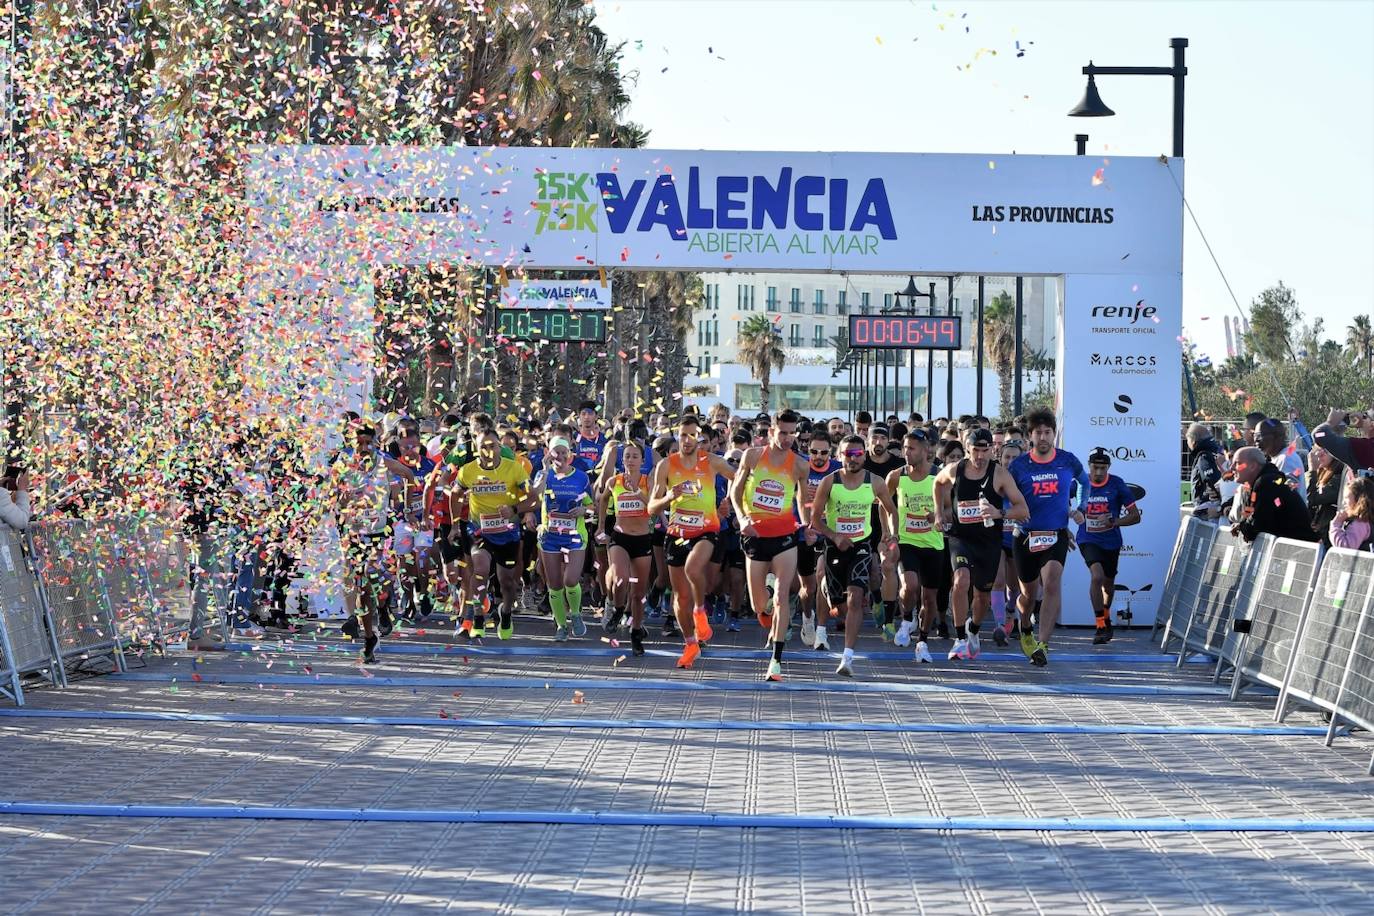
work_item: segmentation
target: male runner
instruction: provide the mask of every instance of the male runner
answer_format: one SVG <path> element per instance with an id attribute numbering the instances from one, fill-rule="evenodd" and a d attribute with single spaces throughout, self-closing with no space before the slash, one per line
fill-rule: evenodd
<path id="1" fill-rule="evenodd" d="M 1089 486 L 1086 500 L 1082 501 L 1082 510 L 1073 512 L 1073 519 L 1078 524 L 1077 541 L 1082 557 L 1090 572 L 1090 604 L 1095 611 L 1096 629 L 1093 645 L 1105 644 L 1113 638 L 1111 608 L 1120 553 L 1123 542 L 1120 528 L 1138 524 L 1142 518 L 1130 488 L 1120 477 L 1110 474 L 1111 456 L 1105 448 L 1098 447 L 1088 457 Z"/>
<path id="2" fill-rule="evenodd" d="M 872 582 L 870 598 L 875 624 L 885 642 L 894 639 L 896 628 L 894 624 L 898 592 L 897 556 L 895 552 L 886 552 L 880 558 L 881 562 Z M 890 430 L 886 425 L 874 424 L 869 429 L 867 436 L 868 455 L 865 461 L 865 469 L 886 482 L 893 473 L 900 471 L 904 463 L 901 457 L 888 449 Z M 878 509 L 875 505 L 872 511 L 874 526 L 878 524 Z"/>
<path id="3" fill-rule="evenodd" d="M 685 640 L 684 650 L 676 665 L 689 669 L 700 654 L 700 641 L 709 641 L 712 634 L 705 607 L 706 588 L 705 573 L 713 552 L 720 525 L 716 500 L 715 478 L 718 474 L 732 481 L 735 471 L 720 457 L 709 454 L 700 447 L 700 420 L 694 415 L 686 415 L 679 422 L 678 451 L 656 465 L 649 509 L 651 516 L 669 510 L 666 557 L 673 594 L 674 614 Z"/>
<path id="4" fill-rule="evenodd" d="M 1063 564 L 1072 543 L 1068 528 L 1071 484 L 1078 482 L 1080 506 L 1088 491 L 1087 477 L 1081 462 L 1072 453 L 1056 448 L 1057 423 L 1053 410 L 1037 407 L 1026 415 L 1032 449 L 1012 462 L 1009 471 L 1029 507 L 1029 517 L 1014 540 L 1014 555 L 1021 588 L 1017 601 L 1022 623 L 1021 646 L 1033 664 L 1042 667 L 1048 664 L 1048 647 L 1060 613 Z M 1042 597 L 1038 623 L 1039 639 L 1031 633 L 1028 624 L 1035 601 L 1035 585 L 1041 584 Z"/>
<path id="5" fill-rule="evenodd" d="M 891 525 L 895 510 L 885 482 L 864 469 L 866 454 L 864 439 L 854 434 L 843 441 L 843 468 L 822 480 L 817 490 L 810 524 L 830 542 L 826 554 L 825 588 L 833 607 L 846 607 L 845 648 L 836 673 L 846 677 L 853 677 L 853 656 L 861 625 L 864 595 L 868 588 L 876 534 L 871 511 L 875 502 L 881 506 L 880 520 L 885 549 L 896 547 Z M 817 626 L 817 645 L 825 641 L 824 628 Z"/>
<path id="6" fill-rule="evenodd" d="M 818 534 L 815 527 L 809 525 L 802 531 L 802 540 L 798 548 L 797 572 L 800 585 L 799 602 L 802 618 L 800 633 L 803 645 L 826 651 L 830 647 L 817 639 L 818 633 L 822 633 L 829 613 L 828 603 L 817 579 L 818 562 L 824 553 L 825 542 Z M 829 435 L 817 429 L 813 433 L 807 451 L 808 460 L 807 476 L 801 503 L 814 511 L 816 492 L 821 481 L 842 467 L 841 463 L 833 458 L 834 443 Z"/>
<path id="7" fill-rule="evenodd" d="M 514 459 L 501 457 L 500 438 L 494 430 L 486 430 L 478 440 L 478 458 L 460 469 L 452 492 L 454 498 L 466 497 L 469 508 L 467 530 L 472 540 L 471 555 L 474 577 L 474 592 L 465 611 L 459 638 L 480 641 L 482 632 L 473 627 L 474 606 L 482 606 L 487 600 L 487 585 L 494 565 L 501 591 L 498 633 L 505 640 L 513 631 L 513 602 L 519 590 L 520 576 L 517 567 L 521 536 L 517 521 L 518 511 L 525 509 L 525 524 L 532 528 L 536 520 L 527 503 L 528 474 Z"/>
<path id="8" fill-rule="evenodd" d="M 969 456 L 947 466 L 936 479 L 934 493 L 938 513 L 948 531 L 953 577 L 950 594 L 957 638 L 949 653 L 949 659 L 974 659 L 980 652 L 979 627 L 990 610 L 990 597 L 1001 561 L 1001 539 L 1003 519 L 1021 520 L 1027 517 L 1026 503 L 1010 474 L 991 459 L 992 437 L 988 430 L 974 427 L 967 436 Z M 928 662 L 927 632 L 923 631 L 915 653 L 919 661 Z M 1010 512 L 1003 513 L 1004 498 L 1010 505 Z"/>
<path id="9" fill-rule="evenodd" d="M 768 446 L 747 449 L 731 489 L 731 499 L 739 521 L 742 548 L 747 558 L 747 579 L 751 602 L 761 626 L 770 634 L 772 653 L 766 676 L 769 681 L 781 681 L 783 648 L 790 615 L 787 610 L 797 566 L 798 524 L 809 523 L 809 508 L 799 504 L 796 498 L 798 484 L 807 479 L 807 463 L 792 449 L 799 417 L 795 411 L 784 409 L 770 428 Z M 774 613 L 768 613 L 767 575 L 771 572 L 775 578 Z"/>
<path id="10" fill-rule="evenodd" d="M 903 647 L 910 645 L 914 609 L 920 604 L 919 632 L 926 635 L 934 624 L 937 611 L 937 591 L 942 575 L 944 537 L 935 524 L 934 476 L 930 473 L 929 443 L 923 430 L 917 429 L 906 434 L 903 443 L 905 467 L 890 473 L 886 481 L 890 492 L 894 493 L 897 512 L 897 530 L 901 571 L 901 589 L 902 623 L 893 638 L 895 646 Z"/>

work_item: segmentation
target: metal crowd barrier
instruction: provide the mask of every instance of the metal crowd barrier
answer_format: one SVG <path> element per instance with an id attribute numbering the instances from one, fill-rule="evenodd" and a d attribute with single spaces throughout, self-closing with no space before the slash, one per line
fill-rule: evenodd
<path id="1" fill-rule="evenodd" d="M 1183 521 L 1183 530 L 1178 542 L 1178 552 L 1171 565 L 1172 569 L 1156 620 L 1157 627 L 1162 623 L 1161 648 L 1167 651 L 1172 640 L 1182 641 L 1193 613 L 1210 588 L 1210 583 L 1204 579 L 1204 571 L 1218 530 L 1216 524 L 1190 516 Z"/>
<path id="2" fill-rule="evenodd" d="M 6 526 L 0 526 L 0 693 L 23 705 L 22 677 L 32 673 L 43 673 L 55 687 L 64 683 L 62 667 L 54 662 L 56 655 L 50 620 L 38 580 L 30 564 L 31 550 L 25 538 Z"/>
<path id="3" fill-rule="evenodd" d="M 99 562 L 103 532 L 99 523 L 75 519 L 61 519 L 41 522 L 32 526 L 38 576 L 47 599 L 58 661 L 64 663 L 74 658 L 83 661 L 108 656 L 119 671 L 124 671 L 123 645 L 112 610 L 111 582 L 117 587 L 120 577 L 118 569 L 102 569 Z"/>
<path id="4" fill-rule="evenodd" d="M 1203 566 L 1195 606 L 1178 632 L 1181 643 L 1177 663 L 1181 668 L 1191 652 L 1200 652 L 1219 657 L 1228 634 L 1232 631 L 1233 618 L 1237 611 L 1247 606 L 1257 570 L 1258 560 L 1262 559 L 1267 543 L 1258 540 L 1253 546 L 1226 529 L 1217 529 L 1212 538 L 1211 545 Z"/>
<path id="5" fill-rule="evenodd" d="M 1374 575 L 1374 554 L 1334 547 L 1326 552 L 1317 581 L 1308 601 L 1308 608 L 1293 638 L 1294 654 L 1281 687 L 1274 718 L 1280 722 L 1286 717 L 1290 702 L 1296 700 L 1328 712 L 1335 711 L 1342 681 L 1349 664 L 1356 631 L 1369 609 Z"/>
<path id="6" fill-rule="evenodd" d="M 1222 662 L 1234 669 L 1230 695 L 1234 701 L 1247 684 L 1261 684 L 1280 689 L 1292 658 L 1292 650 L 1306 612 L 1313 585 L 1320 568 L 1321 548 L 1319 543 L 1277 539 L 1268 544 L 1257 573 L 1252 598 L 1248 607 L 1240 609 L 1235 619 L 1241 622 L 1222 649 Z"/>
<path id="7" fill-rule="evenodd" d="M 1179 580 L 1176 575 L 1183 553 L 1183 543 L 1189 529 L 1188 522 L 1192 517 L 1192 506 L 1185 503 L 1180 509 L 1180 520 L 1163 588 L 1161 592 L 1160 602 L 1152 625 L 1151 640 L 1158 639 L 1160 631 L 1164 629 L 1168 621 L 1169 610 L 1177 598 L 1178 584 Z"/>

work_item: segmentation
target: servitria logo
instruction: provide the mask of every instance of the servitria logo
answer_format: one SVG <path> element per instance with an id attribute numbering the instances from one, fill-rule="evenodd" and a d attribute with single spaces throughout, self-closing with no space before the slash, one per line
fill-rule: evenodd
<path id="1" fill-rule="evenodd" d="M 1139 416 L 1135 414 L 1135 406 L 1133 398 L 1128 394 L 1123 393 L 1116 396 L 1112 404 L 1113 414 L 1092 416 L 1089 421 L 1090 426 L 1101 428 L 1153 428 L 1157 426 L 1156 420 L 1149 416 Z M 1114 456 L 1130 461 L 1135 456 L 1131 454 L 1119 455 L 1113 452 Z M 1142 451 L 1139 459 L 1144 457 Z M 1127 450 L 1133 452 L 1142 450 Z"/>

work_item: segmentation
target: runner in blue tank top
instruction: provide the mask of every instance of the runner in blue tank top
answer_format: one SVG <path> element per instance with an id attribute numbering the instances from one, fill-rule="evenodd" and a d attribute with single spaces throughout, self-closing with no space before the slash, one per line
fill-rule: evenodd
<path id="1" fill-rule="evenodd" d="M 1032 449 L 1013 461 L 1008 469 L 1029 508 L 1030 516 L 1014 539 L 1014 556 L 1021 587 L 1018 603 L 1022 621 L 1021 647 L 1035 666 L 1047 665 L 1049 643 L 1060 614 L 1063 565 L 1071 542 L 1068 528 L 1072 485 L 1077 481 L 1080 503 L 1087 491 L 1087 478 L 1082 464 L 1073 454 L 1055 447 L 1057 424 L 1053 410 L 1038 407 L 1026 415 Z M 1034 605 L 1037 581 L 1042 587 L 1038 641 L 1026 624 Z"/>

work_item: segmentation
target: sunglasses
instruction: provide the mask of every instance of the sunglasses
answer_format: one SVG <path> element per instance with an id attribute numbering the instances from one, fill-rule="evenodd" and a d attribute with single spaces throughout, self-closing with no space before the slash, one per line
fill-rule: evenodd
<path id="1" fill-rule="evenodd" d="M 827 456 L 830 454 L 830 450 L 826 449 L 813 449 L 808 452 L 812 456 L 820 457 L 823 456 Z"/>
<path id="2" fill-rule="evenodd" d="M 858 457 L 863 457 L 866 455 L 866 451 L 862 449 L 846 449 L 843 454 L 847 457 L 853 458 Z"/>

